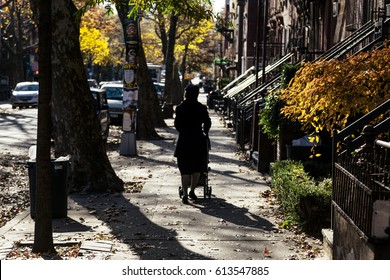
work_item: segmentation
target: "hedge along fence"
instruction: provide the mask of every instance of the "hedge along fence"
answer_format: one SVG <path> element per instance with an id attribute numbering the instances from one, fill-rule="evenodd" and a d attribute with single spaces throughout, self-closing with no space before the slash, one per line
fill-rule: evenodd
<path id="1" fill-rule="evenodd" d="M 276 162 L 271 166 L 272 178 L 271 184 L 288 222 L 291 222 L 302 227 L 304 231 L 314 234 L 319 234 L 322 228 L 329 228 L 331 216 L 331 198 L 332 194 L 331 179 L 327 178 L 317 182 L 312 178 L 306 172 L 302 163 L 297 161 L 286 160 Z"/>

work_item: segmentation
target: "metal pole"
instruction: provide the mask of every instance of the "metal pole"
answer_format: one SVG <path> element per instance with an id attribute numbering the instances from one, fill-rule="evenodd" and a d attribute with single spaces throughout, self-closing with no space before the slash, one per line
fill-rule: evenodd
<path id="1" fill-rule="evenodd" d="M 243 0 L 238 0 L 239 12 L 239 24 L 238 43 L 238 52 L 237 71 L 237 76 L 239 76 L 242 72 L 242 65 L 243 45 L 243 23 L 244 9 L 245 1 Z"/>
<path id="2" fill-rule="evenodd" d="M 257 3 L 257 17 L 256 36 L 256 52 L 255 71 L 255 88 L 257 88 L 259 83 L 258 82 L 258 74 L 260 54 L 260 13 L 261 15 L 260 10 L 261 5 L 260 2 L 262 0 L 258 0 Z"/>
<path id="3" fill-rule="evenodd" d="M 389 149 L 390 149 L 390 142 L 386 142 L 381 140 L 375 140 L 375 141 L 374 143 L 379 146 Z"/>
<path id="4" fill-rule="evenodd" d="M 139 44 L 139 14 L 136 18 L 134 15 L 127 19 L 125 28 L 126 36 L 125 42 L 126 46 L 126 63 L 124 66 L 123 84 L 124 88 L 123 93 L 123 116 L 122 131 L 120 147 L 120 154 L 126 156 L 137 156 L 136 139 L 136 130 L 138 106 L 138 92 L 139 90 L 137 82 L 137 59 Z"/>
<path id="5" fill-rule="evenodd" d="M 266 79 L 265 75 L 266 61 L 266 54 L 267 36 L 267 24 L 268 18 L 267 20 L 268 14 L 267 15 L 268 9 L 268 0 L 264 0 L 263 3 L 264 3 L 263 8 L 264 6 L 264 10 L 263 29 L 263 49 L 262 68 L 262 83 L 265 83 L 265 79 Z"/>

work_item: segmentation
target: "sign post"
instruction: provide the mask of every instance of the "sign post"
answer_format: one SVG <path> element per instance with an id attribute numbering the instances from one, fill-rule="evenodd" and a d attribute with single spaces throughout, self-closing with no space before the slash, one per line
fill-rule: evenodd
<path id="1" fill-rule="evenodd" d="M 137 57 L 139 45 L 139 28 L 138 19 L 133 16 L 126 21 L 125 35 L 126 53 L 126 63 L 124 67 L 123 83 L 124 87 L 123 94 L 123 118 L 121 139 L 120 148 L 120 155 L 129 156 L 137 156 L 136 137 L 138 104 L 138 90 L 139 90 L 137 82 Z"/>

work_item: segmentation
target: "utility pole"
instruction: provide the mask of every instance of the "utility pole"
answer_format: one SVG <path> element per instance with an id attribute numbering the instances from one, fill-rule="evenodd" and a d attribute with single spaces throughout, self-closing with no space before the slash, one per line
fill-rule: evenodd
<path id="1" fill-rule="evenodd" d="M 140 40 L 139 35 L 139 15 L 132 14 L 125 22 L 125 27 L 126 62 L 124 66 L 123 85 L 124 85 L 123 94 L 123 121 L 120 148 L 120 154 L 126 156 L 137 156 L 136 138 L 138 103 L 138 94 L 139 90 L 137 80 L 137 69 L 138 67 L 137 60 Z"/>

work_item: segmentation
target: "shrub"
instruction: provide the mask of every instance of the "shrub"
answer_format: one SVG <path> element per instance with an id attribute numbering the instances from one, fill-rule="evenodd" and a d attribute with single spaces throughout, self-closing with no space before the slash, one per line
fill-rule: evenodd
<path id="1" fill-rule="evenodd" d="M 280 130 L 280 123 L 282 122 L 280 114 L 280 109 L 282 106 L 282 104 L 277 93 L 271 93 L 265 97 L 265 107 L 260 111 L 259 116 L 259 124 L 262 128 L 264 133 L 268 136 L 269 139 L 275 139 L 279 136 Z"/>
<path id="2" fill-rule="evenodd" d="M 331 168 L 332 166 L 331 161 L 321 162 L 323 161 L 313 160 L 308 160 L 306 161 L 302 161 L 304 168 L 304 169 L 308 174 L 308 175 L 312 177 L 316 180 L 326 178 L 330 178 L 331 176 Z"/>
<path id="3" fill-rule="evenodd" d="M 313 62 L 303 62 L 286 89 L 282 89 L 279 97 L 284 106 L 280 109 L 281 115 L 290 120 L 301 123 L 303 131 L 308 133 L 325 131 L 332 136 L 334 129 L 342 129 L 356 118 L 367 113 L 390 98 L 390 46 L 367 53 L 363 52 L 340 60 L 320 60 Z"/>
<path id="4" fill-rule="evenodd" d="M 280 161 L 274 163 L 271 169 L 272 175 L 272 179 L 271 183 L 286 218 L 287 219 L 302 227 L 305 231 L 310 233 L 319 234 L 322 228 L 330 227 L 331 187 L 331 181 L 328 177 L 318 183 L 308 175 L 301 162 L 288 160 Z"/>
<path id="5" fill-rule="evenodd" d="M 280 97 L 280 91 L 278 90 L 269 93 L 264 99 L 265 100 L 265 104 L 264 108 L 260 111 L 259 116 L 259 124 L 262 128 L 264 133 L 268 136 L 269 139 L 274 140 L 279 136 L 280 130 L 280 126 L 282 123 L 286 124 L 290 126 L 297 126 L 297 123 L 292 122 L 286 118 L 280 113 L 281 109 L 284 105 Z M 285 64 L 282 69 L 281 86 L 282 89 L 286 88 L 292 79 L 299 68 L 299 65 Z"/>

